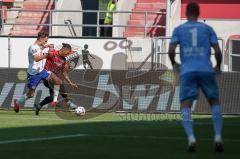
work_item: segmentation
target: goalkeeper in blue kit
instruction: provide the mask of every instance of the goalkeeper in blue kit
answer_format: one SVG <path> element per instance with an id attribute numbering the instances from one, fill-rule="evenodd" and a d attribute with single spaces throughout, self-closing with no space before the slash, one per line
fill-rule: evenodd
<path id="1" fill-rule="evenodd" d="M 222 131 L 223 120 L 221 106 L 219 100 L 219 92 L 218 87 L 215 76 L 216 72 L 220 72 L 220 68 L 222 60 L 222 54 L 218 44 L 216 33 L 214 31 L 211 27 L 203 23 L 197 21 L 199 14 L 199 5 L 196 3 L 189 3 L 186 10 L 187 22 L 181 25 L 174 29 L 169 48 L 169 57 L 174 69 L 180 69 L 180 95 L 181 109 L 182 125 L 188 138 L 188 152 L 195 152 L 197 144 L 193 129 L 191 114 L 191 107 L 194 100 L 198 98 L 199 90 L 200 88 L 202 90 L 209 103 L 211 107 L 212 119 L 214 130 L 215 135 L 214 136 L 215 152 L 223 152 L 223 142 L 221 133 Z M 175 51 L 178 44 L 180 45 L 180 57 L 181 65 L 175 61 Z M 217 63 L 214 69 L 210 59 L 211 53 L 211 46 L 215 52 L 215 58 Z"/>

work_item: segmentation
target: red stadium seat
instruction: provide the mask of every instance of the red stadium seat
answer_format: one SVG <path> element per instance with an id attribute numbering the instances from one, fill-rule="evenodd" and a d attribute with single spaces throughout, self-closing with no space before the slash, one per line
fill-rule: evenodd
<path id="1" fill-rule="evenodd" d="M 23 11 L 19 12 L 15 22 L 17 24 L 35 24 L 37 25 L 15 25 L 11 28 L 10 35 L 26 36 L 30 36 L 35 35 L 40 31 L 44 31 L 48 32 L 49 30 L 49 26 L 39 25 L 38 24 L 49 24 L 50 22 L 50 16 L 49 12 L 43 11 L 46 10 L 54 9 L 54 0 L 26 0 L 24 1 L 23 2 L 23 10 L 38 10 L 37 12 L 31 11 Z"/>
<path id="2" fill-rule="evenodd" d="M 7 9 L 10 8 L 15 1 L 16 0 L 2 0 L 2 4 L 1 8 L 5 10 L 4 13 L 3 20 L 6 21 L 8 17 L 7 13 Z M 1 17 L 1 12 L 0 15 Z"/>
<path id="3" fill-rule="evenodd" d="M 148 27 L 149 26 L 155 25 L 162 26 L 162 28 L 147 28 L 146 31 L 147 31 L 146 34 L 148 37 L 160 36 L 164 36 L 165 34 L 166 18 L 166 0 L 137 0 L 135 7 L 132 11 L 136 12 L 138 11 L 157 12 L 162 12 L 162 14 L 158 14 L 154 13 L 155 14 L 149 13 L 148 13 L 146 17 Z M 145 24 L 145 14 L 143 13 L 132 13 L 128 22 L 128 26 L 144 26 Z M 134 27 L 127 27 L 125 31 L 123 36 L 126 37 L 144 37 L 144 33 L 145 29 L 144 27 L 132 28 Z"/>
<path id="4" fill-rule="evenodd" d="M 15 2 L 15 0 L 2 0 L 2 2 Z"/>

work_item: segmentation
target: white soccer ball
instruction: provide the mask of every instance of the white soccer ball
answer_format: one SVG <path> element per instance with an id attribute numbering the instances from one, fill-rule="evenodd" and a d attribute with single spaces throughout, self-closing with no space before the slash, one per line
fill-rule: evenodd
<path id="1" fill-rule="evenodd" d="M 76 109 L 75 107 L 75 114 L 81 116 L 85 115 L 86 111 L 84 107 L 80 106 L 79 105 Z"/>

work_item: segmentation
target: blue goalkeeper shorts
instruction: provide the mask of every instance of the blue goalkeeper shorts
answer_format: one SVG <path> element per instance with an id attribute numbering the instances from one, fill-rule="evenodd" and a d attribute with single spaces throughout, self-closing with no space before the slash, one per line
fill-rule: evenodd
<path id="1" fill-rule="evenodd" d="M 191 72 L 181 75 L 180 80 L 180 101 L 189 100 L 194 100 L 198 98 L 199 94 L 199 90 L 200 88 L 208 100 L 218 99 L 219 97 L 219 91 L 215 75 L 215 73 L 211 72 Z"/>
<path id="2" fill-rule="evenodd" d="M 48 72 L 48 71 L 44 69 L 44 70 L 41 71 L 41 72 L 34 75 L 32 75 L 28 74 L 28 88 L 31 89 L 36 89 L 36 88 L 40 82 L 42 80 L 48 78 L 49 74 L 50 76 L 50 72 Z"/>

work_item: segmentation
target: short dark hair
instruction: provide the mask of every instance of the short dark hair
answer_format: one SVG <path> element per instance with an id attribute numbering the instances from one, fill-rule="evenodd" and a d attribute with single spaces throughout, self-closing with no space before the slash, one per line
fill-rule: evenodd
<path id="1" fill-rule="evenodd" d="M 62 47 L 65 48 L 72 49 L 71 45 L 67 43 L 62 43 Z"/>
<path id="2" fill-rule="evenodd" d="M 48 33 L 44 31 L 40 31 L 39 33 L 38 31 L 37 39 L 48 37 L 50 35 Z"/>
<path id="3" fill-rule="evenodd" d="M 84 48 L 88 48 L 88 45 L 86 44 L 85 43 Z"/>
<path id="4" fill-rule="evenodd" d="M 200 13 L 200 8 L 198 4 L 199 3 L 191 2 L 190 4 L 189 2 L 186 8 L 186 16 L 193 16 L 198 17 Z"/>

